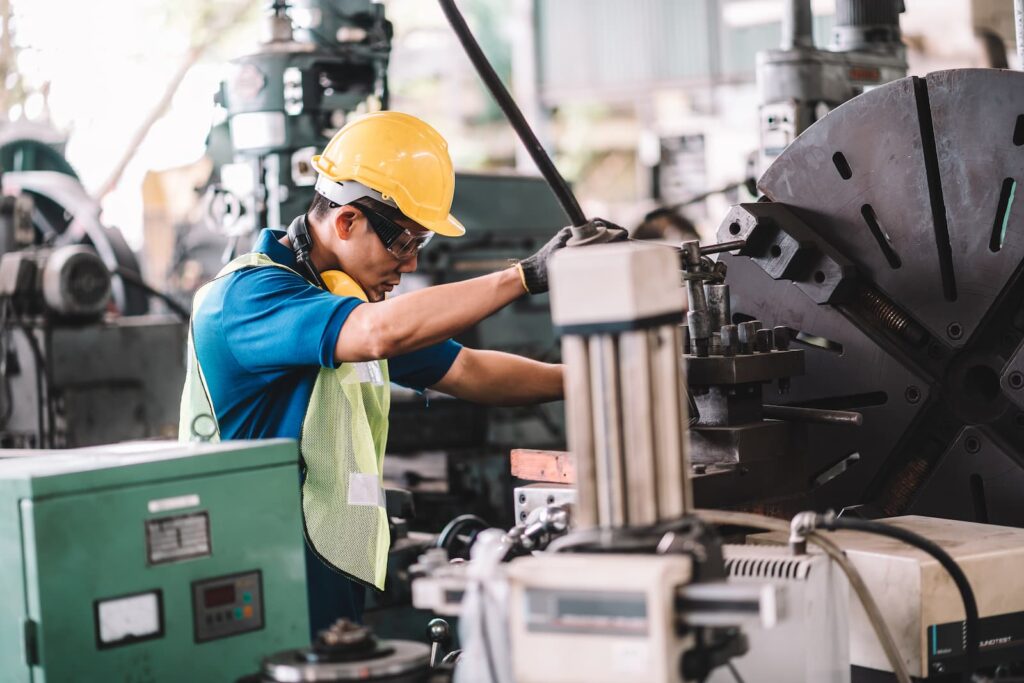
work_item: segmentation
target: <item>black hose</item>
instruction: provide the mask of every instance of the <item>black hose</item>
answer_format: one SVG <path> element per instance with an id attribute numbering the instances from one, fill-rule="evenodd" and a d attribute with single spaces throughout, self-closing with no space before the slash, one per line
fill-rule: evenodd
<path id="1" fill-rule="evenodd" d="M 32 328 L 24 320 L 17 316 L 15 322 L 24 335 L 32 353 L 36 364 L 37 404 L 37 416 L 38 448 L 52 448 L 54 441 L 54 411 L 50 394 L 51 386 L 49 366 Z"/>
<path id="2" fill-rule="evenodd" d="M 939 562 L 952 578 L 960 594 L 965 610 L 965 626 L 964 631 L 966 664 L 962 680 L 971 683 L 979 657 L 979 619 L 977 605 L 973 591 L 967 578 L 959 566 L 948 553 L 936 544 L 914 532 L 895 526 L 875 521 L 856 518 L 836 517 L 831 513 L 817 516 L 817 527 L 831 530 L 842 529 L 871 533 L 896 539 L 925 552 Z"/>
<path id="3" fill-rule="evenodd" d="M 12 351 L 7 347 L 10 342 L 10 336 L 7 324 L 7 316 L 11 301 L 7 298 L 0 298 L 0 381 L 3 385 L 4 403 L 4 410 L 0 418 L 0 430 L 6 428 L 13 414 L 13 394 L 10 381 L 7 375 L 8 354 Z"/>
<path id="4" fill-rule="evenodd" d="M 168 307 L 172 311 L 183 320 L 187 322 L 190 318 L 190 314 L 188 310 L 175 300 L 170 295 L 158 290 L 144 281 L 138 273 L 132 270 L 121 267 L 117 267 L 111 272 L 121 278 L 124 283 L 131 285 L 164 302 Z"/>
<path id="5" fill-rule="evenodd" d="M 587 219 L 569 186 L 559 172 L 539 141 L 512 97 L 487 59 L 453 0 L 439 0 L 442 10 L 470 60 L 486 86 L 495 99 L 555 195 L 574 227 L 582 226 L 587 223 Z"/>
<path id="6" fill-rule="evenodd" d="M 675 212 L 687 207 L 704 201 L 713 196 L 720 194 L 725 194 L 748 184 L 748 180 L 729 183 L 722 187 L 710 190 L 693 196 L 683 201 L 665 207 L 668 211 Z"/>

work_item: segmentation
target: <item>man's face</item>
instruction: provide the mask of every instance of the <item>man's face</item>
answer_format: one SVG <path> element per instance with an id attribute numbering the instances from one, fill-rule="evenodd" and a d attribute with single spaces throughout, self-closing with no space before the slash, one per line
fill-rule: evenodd
<path id="1" fill-rule="evenodd" d="M 413 251 L 410 257 L 400 260 L 393 255 L 378 236 L 364 215 L 359 211 L 352 225 L 351 236 L 345 242 L 344 251 L 340 259 L 343 265 L 343 270 L 361 286 L 370 302 L 378 302 L 384 300 L 386 294 L 398 286 L 403 274 L 415 271 L 418 265 L 417 252 Z M 396 221 L 399 226 L 415 234 L 427 231 L 411 220 L 403 218 Z"/>

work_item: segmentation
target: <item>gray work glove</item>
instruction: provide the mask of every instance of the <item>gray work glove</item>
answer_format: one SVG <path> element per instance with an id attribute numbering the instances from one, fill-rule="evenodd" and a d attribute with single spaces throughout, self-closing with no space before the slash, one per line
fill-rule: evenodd
<path id="1" fill-rule="evenodd" d="M 564 227 L 550 240 L 533 255 L 519 262 L 518 266 L 521 270 L 524 286 L 530 294 L 539 294 L 547 292 L 549 288 L 547 267 L 552 255 L 559 250 L 565 247 L 572 236 L 572 227 Z M 623 228 L 603 219 L 595 218 L 587 223 L 597 229 L 604 228 L 608 234 L 602 243 L 622 241 L 628 238 L 628 232 Z"/>

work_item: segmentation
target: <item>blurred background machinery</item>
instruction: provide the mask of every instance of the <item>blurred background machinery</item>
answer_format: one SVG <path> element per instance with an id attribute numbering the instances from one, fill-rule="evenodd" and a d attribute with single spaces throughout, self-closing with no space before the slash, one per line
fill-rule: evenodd
<path id="1" fill-rule="evenodd" d="M 835 0 L 836 13 L 831 42 L 826 49 L 815 47 L 812 0 L 786 0 L 782 26 L 782 41 L 779 49 L 761 52 L 757 56 L 757 81 L 760 100 L 760 125 L 761 143 L 757 176 L 761 175 L 798 135 L 834 108 L 861 93 L 907 75 L 906 49 L 902 40 L 899 17 L 905 9 L 903 0 Z"/>
<path id="2" fill-rule="evenodd" d="M 222 85 L 216 102 L 227 111 L 225 128 L 211 132 L 211 143 L 229 144 L 233 159 L 219 167 L 219 183 L 212 186 L 210 199 L 216 222 L 228 233 L 234 244 L 264 227 L 284 226 L 308 207 L 316 177 L 311 160 L 351 115 L 388 108 L 387 66 L 391 48 L 392 26 L 384 17 L 384 5 L 366 0 L 275 0 L 268 5 L 264 41 L 255 52 L 232 61 L 230 76 Z M 216 140 L 226 133 L 227 141 Z"/>
<path id="3" fill-rule="evenodd" d="M 185 311 L 144 282 L 135 256 L 117 229 L 101 224 L 99 205 L 88 195 L 61 153 L 59 139 L 48 129 L 11 124 L 0 128 L 3 195 L 0 203 L 0 446 L 20 448 L 76 447 L 120 440 L 173 435 L 176 428 L 178 399 L 184 368 Z M 149 313 L 152 296 L 168 301 L 177 314 Z"/>

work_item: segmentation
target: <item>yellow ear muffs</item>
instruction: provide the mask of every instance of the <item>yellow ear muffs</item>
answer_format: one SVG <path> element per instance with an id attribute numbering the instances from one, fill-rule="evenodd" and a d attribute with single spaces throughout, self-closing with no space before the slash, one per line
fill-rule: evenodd
<path id="1" fill-rule="evenodd" d="M 358 298 L 365 302 L 369 301 L 367 296 L 361 287 L 357 284 L 355 280 L 342 271 L 337 270 L 323 271 L 321 275 L 330 292 L 336 295 L 343 296 L 350 296 Z"/>

